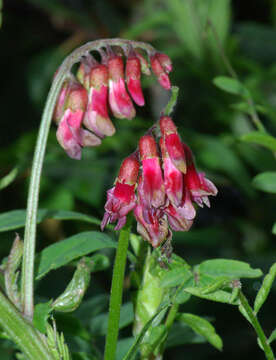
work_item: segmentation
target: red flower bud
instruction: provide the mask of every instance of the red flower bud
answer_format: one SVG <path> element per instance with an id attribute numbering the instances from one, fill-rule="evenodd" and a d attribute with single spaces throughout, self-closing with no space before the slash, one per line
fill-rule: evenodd
<path id="1" fill-rule="evenodd" d="M 101 225 L 102 231 L 108 223 L 118 221 L 115 230 L 119 230 L 125 225 L 126 221 L 126 215 L 136 206 L 135 185 L 137 180 L 139 169 L 139 163 L 134 157 L 130 156 L 123 161 L 120 169 L 118 178 L 116 179 L 116 183 L 114 187 L 107 191 L 107 201 L 105 205 L 105 213 Z"/>
<path id="2" fill-rule="evenodd" d="M 162 87 L 168 91 L 171 87 L 169 76 L 166 74 L 171 70 L 168 70 L 172 68 L 167 59 L 166 61 L 164 58 L 164 54 L 157 53 L 150 57 L 151 65 L 153 71 Z"/>
<path id="3" fill-rule="evenodd" d="M 124 118 L 131 119 L 135 116 L 136 112 L 130 97 L 127 92 L 125 87 L 124 76 L 124 66 L 122 58 L 119 56 L 115 56 L 110 58 L 108 62 L 109 78 L 109 104 L 111 109 L 114 116 L 118 118 Z"/>
<path id="4" fill-rule="evenodd" d="M 141 88 L 141 84 L 140 80 L 141 76 L 141 66 L 139 58 L 135 56 L 131 56 L 127 58 L 126 67 L 126 79 L 128 90 L 130 94 L 137 105 L 142 106 L 145 104 L 143 93 Z"/>
<path id="5" fill-rule="evenodd" d="M 162 116 L 160 119 L 160 129 L 164 139 L 167 152 L 168 152 L 169 156 L 173 163 L 182 173 L 186 174 L 186 166 L 185 153 L 179 136 L 175 125 L 171 118 L 167 116 Z"/>

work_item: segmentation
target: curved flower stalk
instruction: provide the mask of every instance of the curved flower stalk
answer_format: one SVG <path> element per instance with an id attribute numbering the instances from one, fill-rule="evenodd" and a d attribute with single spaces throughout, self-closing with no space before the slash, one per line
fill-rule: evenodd
<path id="1" fill-rule="evenodd" d="M 89 42 L 73 51 L 63 62 L 56 73 L 47 98 L 38 135 L 31 173 L 29 189 L 24 239 L 24 245 L 22 267 L 22 288 L 21 292 L 23 311 L 25 317 L 31 320 L 33 316 L 33 298 L 34 266 L 36 227 L 40 180 L 48 136 L 52 118 L 58 123 L 58 138 L 62 146 L 70 156 L 77 159 L 81 158 L 81 149 L 85 146 L 96 146 L 102 141 L 101 137 L 112 135 L 115 131 L 110 123 L 106 128 L 108 106 L 106 92 L 107 83 L 102 73 L 96 76 L 94 72 L 92 78 L 87 75 L 98 65 L 91 58 L 90 52 L 95 52 L 107 54 L 107 48 L 120 47 L 127 57 L 131 48 L 139 59 L 141 66 L 141 72 L 148 74 L 150 65 L 148 60 L 142 55 L 140 51 L 149 59 L 157 53 L 153 47 L 146 43 L 121 39 L 105 39 Z M 83 86 L 87 92 L 87 102 L 85 107 L 84 95 L 81 102 L 75 102 L 76 95 L 72 95 L 67 87 L 70 82 Z M 81 63 L 83 73 L 76 78 L 71 72 L 72 66 L 76 63 Z M 139 78 L 138 74 L 127 71 L 129 76 Z M 70 103 L 68 96 L 74 96 Z M 108 80 L 111 75 L 108 70 Z"/>

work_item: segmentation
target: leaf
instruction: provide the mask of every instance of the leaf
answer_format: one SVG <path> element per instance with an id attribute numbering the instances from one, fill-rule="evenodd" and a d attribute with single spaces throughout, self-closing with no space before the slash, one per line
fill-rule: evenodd
<path id="1" fill-rule="evenodd" d="M 115 248 L 117 245 L 117 243 L 113 241 L 105 234 L 98 232 L 93 231 L 91 232 L 83 232 L 51 245 L 38 254 L 37 259 L 38 264 L 36 278 L 37 280 L 41 278 L 46 275 L 50 270 L 56 269 L 70 262 L 75 259 L 80 257 L 91 253 L 104 248 Z"/>
<path id="2" fill-rule="evenodd" d="M 241 261 L 224 259 L 213 259 L 202 262 L 198 267 L 200 272 L 201 273 L 207 274 L 213 277 L 223 277 L 221 276 L 228 277 L 229 279 L 250 278 L 256 278 L 262 276 L 262 271 L 259 269 L 252 269 L 249 264 Z"/>
<path id="3" fill-rule="evenodd" d="M 100 225 L 101 221 L 95 218 L 81 213 L 70 211 L 59 210 L 39 209 L 38 212 L 37 222 L 38 224 L 45 219 L 50 218 L 60 220 L 71 220 L 82 221 L 98 225 Z M 0 232 L 2 232 L 17 229 L 25 226 L 26 214 L 26 210 L 13 210 L 0 214 Z"/>
<path id="4" fill-rule="evenodd" d="M 189 288 L 185 288 L 184 291 L 192 295 L 208 300 L 235 305 L 239 304 L 237 299 L 232 300 L 231 295 L 232 294 L 228 292 L 223 290 L 218 290 L 210 294 L 202 294 L 202 288 L 196 287 L 187 287 Z"/>
<path id="5" fill-rule="evenodd" d="M 274 341 L 275 339 L 276 341 L 276 329 L 274 329 L 271 334 L 269 338 L 268 339 L 268 343 L 270 343 Z"/>
<path id="6" fill-rule="evenodd" d="M 204 337 L 205 337 L 208 342 L 212 345 L 219 350 L 222 350 L 223 345 L 222 340 L 218 334 L 216 333 L 215 329 L 207 320 L 200 317 L 199 316 L 187 313 L 184 313 L 179 316 L 178 315 L 178 320 L 183 322 L 192 328 L 192 330 Z"/>
<path id="7" fill-rule="evenodd" d="M 261 132 L 257 131 L 254 131 L 247 134 L 244 134 L 240 139 L 245 142 L 259 144 L 257 145 L 261 145 L 273 151 L 276 151 L 276 138 L 266 133 Z"/>
<path id="8" fill-rule="evenodd" d="M 247 88 L 238 80 L 230 77 L 224 76 L 219 76 L 213 79 L 213 83 L 219 88 L 224 91 L 235 95 L 239 95 L 245 98 L 249 98 L 250 94 Z"/>
<path id="9" fill-rule="evenodd" d="M 52 311 L 52 307 L 51 306 L 52 300 L 49 301 L 45 303 L 41 303 L 36 305 L 34 311 L 34 316 L 33 321 L 34 325 L 38 330 L 44 334 L 46 334 L 47 328 L 46 329 L 47 320 L 51 311 Z"/>
<path id="10" fill-rule="evenodd" d="M 210 284 L 202 288 L 201 289 L 201 293 L 204 295 L 212 293 L 218 290 L 219 290 L 227 285 L 229 286 L 229 278 L 225 277 L 220 277 L 222 278 L 218 278 L 217 280 Z"/>
<path id="11" fill-rule="evenodd" d="M 254 312 L 257 314 L 260 309 L 267 298 L 271 289 L 273 283 L 276 276 L 276 263 L 274 263 L 271 267 L 268 274 L 264 277 L 262 285 L 257 294 L 254 304 Z"/>
<path id="12" fill-rule="evenodd" d="M 90 328 L 92 333 L 98 335 L 104 335 L 107 333 L 108 321 L 108 313 L 104 313 L 94 317 L 90 322 Z M 123 304 L 120 311 L 120 318 L 119 327 L 120 329 L 125 327 L 132 323 L 134 318 L 133 306 L 131 302 L 130 302 Z"/>
<path id="13" fill-rule="evenodd" d="M 253 178 L 252 182 L 253 186 L 262 191 L 272 193 L 276 193 L 276 172 L 264 172 L 260 174 L 259 174 Z"/>
<path id="14" fill-rule="evenodd" d="M 190 278 L 192 277 L 192 274 L 190 270 L 184 267 L 177 267 L 163 274 L 162 275 L 160 279 L 160 286 L 164 288 L 169 287 L 174 287 L 179 285 L 185 282 Z"/>
<path id="15" fill-rule="evenodd" d="M 16 167 L 10 171 L 7 175 L 0 179 L 0 190 L 4 189 L 5 188 L 11 183 L 13 182 L 16 177 L 18 173 L 18 168 Z M 1 8 L 1 4 L 0 2 L 0 6 Z M 1 13 L 0 16 L 1 17 Z M 0 19 L 1 22 L 1 18 Z"/>
<path id="16" fill-rule="evenodd" d="M 167 306 L 160 308 L 148 321 L 143 328 L 135 340 L 134 344 L 131 347 L 126 355 L 123 359 L 124 360 L 130 360 L 134 359 L 136 354 L 143 339 L 146 333 L 149 329 L 153 322 L 161 313 L 166 311 L 167 310 Z"/>

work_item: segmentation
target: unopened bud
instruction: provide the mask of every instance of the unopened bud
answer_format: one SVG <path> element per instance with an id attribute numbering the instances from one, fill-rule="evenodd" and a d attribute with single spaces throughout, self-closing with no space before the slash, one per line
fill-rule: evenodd
<path id="1" fill-rule="evenodd" d="M 126 80 L 128 89 L 130 94 L 137 105 L 142 106 L 145 104 L 143 93 L 141 88 L 141 84 L 140 80 L 141 76 L 141 69 L 140 60 L 135 56 L 130 56 L 132 57 L 128 57 L 126 64 Z"/>
<path id="2" fill-rule="evenodd" d="M 159 53 L 154 54 L 156 55 L 151 56 L 150 61 L 151 59 L 151 66 L 153 71 L 162 87 L 167 90 L 169 90 L 171 87 L 169 76 L 167 75 L 168 65 L 166 65 L 166 67 L 161 64 L 159 59 L 160 55 Z"/>

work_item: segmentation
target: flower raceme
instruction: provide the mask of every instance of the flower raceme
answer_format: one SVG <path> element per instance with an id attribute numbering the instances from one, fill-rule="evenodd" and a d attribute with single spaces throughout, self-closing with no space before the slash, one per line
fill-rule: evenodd
<path id="1" fill-rule="evenodd" d="M 168 74 L 172 69 L 171 61 L 167 55 L 152 51 L 147 53 L 149 61 L 135 48 L 131 47 L 124 48 L 126 63 L 124 65 L 124 58 L 121 53 L 116 53 L 110 46 L 106 46 L 106 51 L 100 47 L 101 62 L 96 61 L 94 57 L 90 54 L 82 58 L 76 77 L 72 76 L 64 84 L 60 92 L 53 117 L 58 126 L 57 133 L 57 140 L 71 158 L 80 159 L 82 147 L 87 146 L 99 146 L 104 137 L 113 135 L 116 130 L 110 118 L 110 113 L 116 118 L 120 119 L 125 118 L 130 120 L 134 118 L 136 113 L 133 101 L 139 106 L 143 106 L 145 102 L 141 86 L 141 72 L 150 76 L 150 65 L 160 84 L 168 91 L 171 87 Z"/>
<path id="2" fill-rule="evenodd" d="M 191 150 L 185 143 L 181 142 L 176 126 L 170 117 L 162 116 L 159 121 L 161 136 L 158 141 L 152 134 L 143 135 L 139 142 L 138 155 L 126 158 L 122 164 L 115 186 L 108 191 L 104 217 L 102 223 L 102 231 L 107 223 L 117 221 L 116 230 L 120 229 L 125 223 L 127 214 L 132 210 L 137 221 L 137 230 L 144 239 L 151 243 L 153 247 L 157 247 L 166 240 L 171 239 L 172 231 L 188 231 L 192 225 L 196 214 L 195 203 L 202 207 L 204 204 L 210 206 L 208 196 L 218 194 L 215 186 L 210 180 L 206 179 L 204 174 L 196 170 Z"/>

